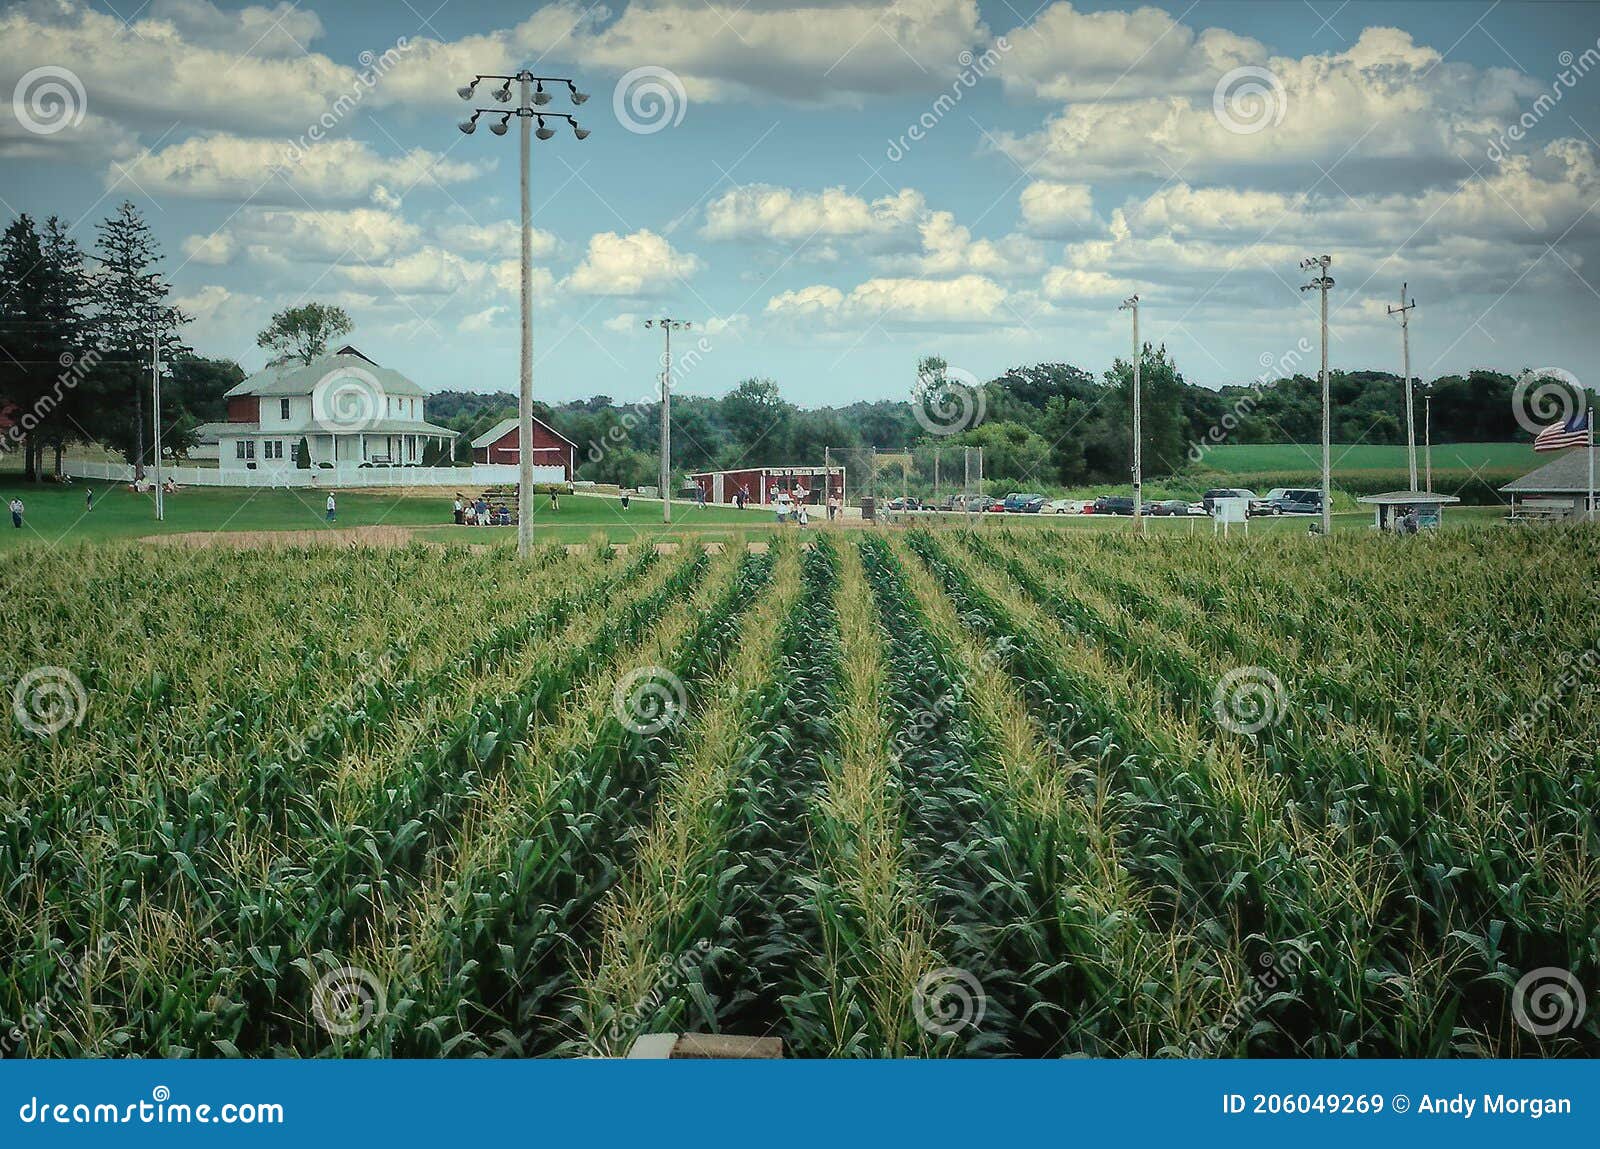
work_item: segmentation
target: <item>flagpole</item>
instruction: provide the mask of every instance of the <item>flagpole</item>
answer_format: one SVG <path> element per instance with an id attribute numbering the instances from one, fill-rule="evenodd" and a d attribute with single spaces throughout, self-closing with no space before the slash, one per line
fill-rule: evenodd
<path id="1" fill-rule="evenodd" d="M 1587 414 L 1588 446 L 1588 485 L 1587 520 L 1591 523 L 1595 522 L 1596 500 L 1596 435 L 1595 430 L 1596 414 L 1593 396 L 1588 395 L 1589 403 Z"/>

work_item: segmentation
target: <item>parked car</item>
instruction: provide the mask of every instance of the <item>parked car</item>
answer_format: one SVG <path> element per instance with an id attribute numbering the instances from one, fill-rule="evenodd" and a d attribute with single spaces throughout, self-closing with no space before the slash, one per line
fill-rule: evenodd
<path id="1" fill-rule="evenodd" d="M 1321 489 L 1295 488 L 1281 490 L 1276 494 L 1269 492 L 1267 501 L 1271 510 L 1266 512 L 1274 515 L 1289 514 L 1320 514 L 1322 508 Z"/>
<path id="2" fill-rule="evenodd" d="M 920 509 L 920 505 L 917 499 L 911 496 L 900 496 L 892 499 L 885 505 L 886 509 L 892 511 L 912 511 Z"/>
<path id="3" fill-rule="evenodd" d="M 1016 513 L 1039 513 L 1045 505 L 1045 497 L 1039 494 L 1023 493 L 1019 493 L 1008 496 L 1004 501 L 1005 510 Z"/>
<path id="4" fill-rule="evenodd" d="M 1045 513 L 1058 514 L 1080 514 L 1085 513 L 1086 501 L 1077 499 L 1056 499 L 1047 503 L 1043 509 Z"/>
<path id="5" fill-rule="evenodd" d="M 1215 514 L 1214 505 L 1217 499 L 1240 498 L 1256 502 L 1256 495 L 1248 489 L 1234 488 L 1214 488 L 1206 491 L 1202 497 L 1202 501 L 1206 514 Z"/>
<path id="6" fill-rule="evenodd" d="M 987 505 L 978 508 L 990 512 L 1002 512 L 1006 511 L 1005 500 L 996 498 L 987 500 Z"/>
<path id="7" fill-rule="evenodd" d="M 1156 516 L 1188 516 L 1190 503 L 1180 499 L 1171 499 L 1157 502 L 1151 504 L 1149 513 Z"/>
<path id="8" fill-rule="evenodd" d="M 1093 513 L 1098 514 L 1133 515 L 1134 501 L 1131 497 L 1109 496 L 1103 496 L 1095 500 Z"/>
<path id="9" fill-rule="evenodd" d="M 1203 502 L 1193 502 L 1188 505 L 1188 514 L 1192 516 L 1203 516 L 1207 514 L 1206 508 Z"/>

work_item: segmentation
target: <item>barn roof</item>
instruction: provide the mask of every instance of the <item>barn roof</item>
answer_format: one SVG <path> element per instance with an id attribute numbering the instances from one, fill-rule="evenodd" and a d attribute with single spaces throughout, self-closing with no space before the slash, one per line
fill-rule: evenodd
<path id="1" fill-rule="evenodd" d="M 422 387 L 396 370 L 380 366 L 352 346 L 346 345 L 334 353 L 320 357 L 308 364 L 294 360 L 273 364 L 250 376 L 226 392 L 225 397 L 253 396 L 278 397 L 311 395 L 323 378 L 340 374 L 374 377 L 386 396 L 421 397 L 427 395 Z"/>
<path id="2" fill-rule="evenodd" d="M 472 444 L 473 448 L 484 448 L 492 445 L 509 433 L 517 429 L 519 421 L 516 416 L 500 421 L 482 434 L 473 439 Z M 562 434 L 545 421 L 535 416 L 533 422 L 564 442 L 576 447 L 576 443 Z"/>
<path id="3" fill-rule="evenodd" d="M 1588 493 L 1588 461 L 1586 448 L 1570 451 L 1547 464 L 1500 487 L 1501 492 L 1516 494 L 1571 493 Z"/>

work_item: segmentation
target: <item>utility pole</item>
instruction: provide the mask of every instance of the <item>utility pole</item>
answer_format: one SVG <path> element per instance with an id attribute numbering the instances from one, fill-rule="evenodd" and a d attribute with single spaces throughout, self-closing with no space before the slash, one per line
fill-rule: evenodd
<path id="1" fill-rule="evenodd" d="M 154 325 L 152 331 L 152 412 L 155 471 L 155 512 L 157 521 L 164 521 L 164 501 L 162 465 L 160 397 L 160 326 Z"/>
<path id="2" fill-rule="evenodd" d="M 1136 293 L 1121 304 L 1118 310 L 1132 310 L 1133 440 L 1133 514 L 1135 531 L 1141 533 L 1144 528 L 1142 509 L 1142 436 L 1141 413 L 1141 370 L 1142 352 L 1139 333 L 1139 297 Z"/>
<path id="3" fill-rule="evenodd" d="M 1409 369 L 1409 351 L 1408 322 L 1409 312 L 1416 307 L 1414 300 L 1407 301 L 1407 284 L 1403 283 L 1398 307 L 1391 306 L 1386 309 L 1389 315 L 1400 315 L 1402 332 L 1403 377 L 1408 452 L 1409 490 L 1418 491 L 1418 477 L 1412 382 Z"/>
<path id="4" fill-rule="evenodd" d="M 1325 254 L 1303 260 L 1300 265 L 1301 270 L 1318 272 L 1311 282 L 1301 286 L 1302 291 L 1318 290 L 1321 296 L 1321 368 L 1322 414 L 1321 444 L 1322 448 L 1321 488 L 1321 530 L 1325 538 L 1331 534 L 1331 439 L 1330 390 L 1328 364 L 1328 292 L 1335 282 L 1326 272 L 1331 263 L 1331 256 Z"/>
<path id="5" fill-rule="evenodd" d="M 670 395 L 671 369 L 671 334 L 674 329 L 692 329 L 691 322 L 664 317 L 659 319 L 645 320 L 645 328 L 658 327 L 662 329 L 665 339 L 661 385 L 660 480 L 663 507 L 663 523 L 670 523 Z"/>
<path id="6" fill-rule="evenodd" d="M 473 134 L 481 115 L 499 116 L 498 121 L 490 124 L 490 131 L 497 136 L 505 136 L 511 116 L 519 118 L 521 235 L 520 240 L 521 310 L 521 343 L 518 428 L 519 444 L 518 524 L 518 556 L 526 558 L 531 554 L 533 542 L 532 484 L 533 470 L 532 304 L 530 163 L 533 120 L 538 119 L 537 137 L 544 142 L 556 133 L 544 123 L 547 118 L 567 120 L 580 142 L 590 134 L 571 115 L 542 111 L 552 98 L 543 85 L 565 84 L 574 105 L 580 105 L 588 99 L 569 78 L 539 77 L 524 69 L 513 75 L 480 74 L 456 91 L 463 100 L 472 100 L 477 84 L 486 79 L 504 81 L 492 94 L 502 104 L 510 102 L 513 82 L 518 83 L 519 101 L 515 109 L 475 108 L 470 118 L 457 125 L 464 134 Z"/>

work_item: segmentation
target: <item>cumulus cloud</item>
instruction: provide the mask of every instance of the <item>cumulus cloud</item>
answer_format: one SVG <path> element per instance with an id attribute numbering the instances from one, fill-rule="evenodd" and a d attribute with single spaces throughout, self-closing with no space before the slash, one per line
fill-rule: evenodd
<path id="1" fill-rule="evenodd" d="M 330 202 L 367 200 L 377 188 L 392 182 L 404 187 L 423 180 L 443 185 L 472 179 L 487 168 L 469 162 L 449 160 L 419 147 L 396 157 L 380 155 L 364 142 L 348 139 L 324 140 L 297 151 L 276 140 L 219 134 L 191 138 L 156 151 L 144 150 L 126 166 L 132 178 L 152 194 L 222 199 L 252 199 L 259 202 Z M 108 184 L 119 177 L 114 169 L 107 173 Z"/>
<path id="2" fill-rule="evenodd" d="M 210 266 L 218 266 L 231 263 L 239 252 L 239 245 L 232 233 L 225 229 L 205 236 L 197 235 L 188 237 L 181 243 L 186 262 Z"/>
<path id="3" fill-rule="evenodd" d="M 767 184 L 752 184 L 728 190 L 708 205 L 701 235 L 716 240 L 755 239 L 784 242 L 910 234 L 927 209 L 923 195 L 909 188 L 870 201 L 839 186 L 811 193 Z"/>
<path id="4" fill-rule="evenodd" d="M 457 250 L 478 254 L 514 255 L 520 260 L 521 226 L 516 220 L 502 220 L 488 223 L 469 222 L 444 225 L 436 229 L 441 242 Z M 540 259 L 554 255 L 558 249 L 556 237 L 551 233 L 534 227 L 531 231 L 531 249 L 533 258 Z"/>
<path id="5" fill-rule="evenodd" d="M 212 237 L 193 237 L 184 244 L 188 254 L 192 244 L 197 262 L 210 262 L 212 256 L 225 256 L 219 262 L 229 262 L 241 245 L 251 249 L 267 248 L 286 260 L 380 262 L 415 244 L 420 236 L 420 229 L 393 212 L 372 208 L 336 210 L 283 209 L 244 207 Z"/>
<path id="6" fill-rule="evenodd" d="M 780 317 L 818 316 L 844 323 L 879 321 L 904 324 L 938 323 L 955 324 L 982 324 L 1003 318 L 1008 290 L 987 277 L 971 274 L 943 280 L 908 277 L 878 277 L 855 286 L 848 294 L 825 284 L 781 293 L 768 300 L 766 313 Z"/>
<path id="7" fill-rule="evenodd" d="M 0 88 L 10 92 L 22 74 L 43 63 L 71 67 L 85 86 L 88 107 L 111 120 L 163 129 L 174 121 L 239 130 L 287 130 L 297 135 L 326 110 L 330 102 L 355 82 L 356 71 L 300 46 L 321 34 L 320 20 L 287 4 L 225 12 L 202 0 L 182 0 L 156 4 L 125 27 L 119 16 L 67 0 L 45 0 L 0 11 Z"/>
<path id="8" fill-rule="evenodd" d="M 1232 131 L 1215 112 L 1211 89 L 1195 94 L 1167 90 L 1135 98 L 1070 102 L 1033 133 L 997 135 L 996 147 L 1043 177 L 1060 179 L 1140 173 L 1165 179 L 1181 172 L 1187 179 L 1212 173 L 1295 168 L 1302 177 L 1308 164 L 1340 162 L 1340 182 L 1358 178 L 1362 168 L 1406 170 L 1437 179 L 1456 178 L 1465 171 L 1464 159 L 1481 157 L 1489 126 L 1514 114 L 1518 98 L 1533 90 L 1527 78 L 1507 69 L 1483 69 L 1444 61 L 1436 49 L 1416 44 L 1403 30 L 1373 27 L 1342 52 L 1298 58 L 1273 57 L 1264 64 L 1277 82 L 1267 81 L 1255 109 L 1240 105 L 1234 118 L 1253 128 L 1261 115 L 1258 130 Z"/>
<path id="9" fill-rule="evenodd" d="M 1020 196 L 1020 213 L 1024 230 L 1030 234 L 1048 238 L 1057 238 L 1079 233 L 1092 222 L 1094 213 L 1091 187 L 1085 184 L 1074 184 L 1045 181 L 1034 181 L 1025 187 Z"/>
<path id="10" fill-rule="evenodd" d="M 677 251 L 664 237 L 648 230 L 640 230 L 624 236 L 613 232 L 598 233 L 590 238 L 586 255 L 565 282 L 569 289 L 580 293 L 602 295 L 644 295 L 686 278 L 700 269 L 700 261 L 694 255 Z"/>

